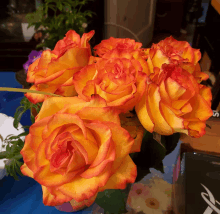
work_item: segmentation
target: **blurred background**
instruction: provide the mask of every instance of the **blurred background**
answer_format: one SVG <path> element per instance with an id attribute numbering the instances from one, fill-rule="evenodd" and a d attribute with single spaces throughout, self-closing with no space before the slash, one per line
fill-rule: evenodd
<path id="1" fill-rule="evenodd" d="M 204 84 L 208 85 L 212 90 L 213 96 L 212 109 L 220 110 L 219 103 L 220 91 L 219 89 L 220 77 L 219 73 L 220 69 L 220 64 L 218 60 L 220 57 L 220 30 L 220 0 L 119 0 L 97 0 L 89 1 L 81 0 L 87 2 L 80 8 L 82 13 L 89 10 L 93 12 L 92 16 L 87 18 L 84 24 L 85 32 L 95 29 L 96 34 L 91 41 L 91 46 L 93 47 L 104 39 L 108 39 L 109 37 L 128 38 L 134 39 L 141 42 L 144 47 L 148 47 L 171 35 L 176 39 L 182 41 L 188 41 L 193 48 L 201 49 L 202 57 L 200 61 L 202 71 L 207 72 L 210 77 Z M 27 61 L 29 53 L 33 50 L 37 49 L 36 47 L 44 39 L 39 27 L 34 26 L 27 28 L 28 25 L 27 14 L 36 12 L 42 4 L 46 4 L 47 0 L 3 0 L 0 4 L 0 72 L 16 72 L 19 80 L 24 84 L 25 80 L 24 72 L 22 72 L 23 64 Z M 50 8 L 46 16 L 53 18 L 55 12 Z"/>

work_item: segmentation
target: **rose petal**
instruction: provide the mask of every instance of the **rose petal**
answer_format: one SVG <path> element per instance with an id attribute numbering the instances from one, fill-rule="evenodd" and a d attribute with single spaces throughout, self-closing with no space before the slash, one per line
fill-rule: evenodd
<path id="1" fill-rule="evenodd" d="M 165 83 L 164 81 L 161 81 L 161 84 L 159 86 L 159 90 L 161 97 L 161 98 L 163 101 L 163 102 L 167 103 L 171 103 L 172 102 L 170 97 L 168 93 L 166 88 Z"/>
<path id="2" fill-rule="evenodd" d="M 198 138 L 202 136 L 206 133 L 205 129 L 206 127 L 206 123 L 204 122 L 189 122 L 188 126 L 189 130 L 189 135 L 192 137 Z"/>
<path id="3" fill-rule="evenodd" d="M 183 87 L 178 83 L 174 80 L 169 77 L 168 79 L 167 77 L 167 80 L 165 84 L 166 86 L 167 91 L 169 95 L 172 100 L 176 100 L 186 92 L 186 89 Z"/>
<path id="4" fill-rule="evenodd" d="M 89 80 L 93 80 L 97 74 L 96 68 L 97 67 L 93 64 L 85 67 L 74 75 L 73 80 L 75 87 L 75 88 L 77 92 L 83 99 L 87 100 L 89 99 L 85 97 L 82 92 L 83 89 L 86 85 Z"/>
<path id="5" fill-rule="evenodd" d="M 85 138 L 86 138 L 86 130 L 83 122 L 77 115 L 67 114 L 56 114 L 51 117 L 50 121 L 48 121 L 47 127 L 48 133 L 46 134 L 45 132 L 46 137 L 48 137 L 52 131 L 53 130 L 64 125 L 72 124 L 76 124 L 82 131 Z"/>
<path id="6" fill-rule="evenodd" d="M 110 178 L 104 187 L 100 187 L 99 190 L 99 191 L 103 191 L 107 189 L 125 189 L 128 182 L 129 183 L 134 183 L 137 175 L 137 170 L 136 166 L 132 160 L 129 156 L 127 156 L 122 163 L 118 169 Z"/>
<path id="7" fill-rule="evenodd" d="M 28 176 L 32 178 L 33 178 L 33 173 L 28 167 L 25 163 L 21 166 L 21 168 L 20 169 L 22 173 L 26 176 Z"/>
<path id="8" fill-rule="evenodd" d="M 25 95 L 28 99 L 29 101 L 35 104 L 39 102 L 43 102 L 45 98 L 45 95 L 41 94 L 31 93 L 26 93 Z M 29 90 L 39 91 L 36 85 L 33 85 Z M 52 89 L 50 93 L 53 93 L 54 92 Z"/>
<path id="9" fill-rule="evenodd" d="M 67 195 L 72 198 L 78 202 L 89 199 L 90 198 L 97 194 L 98 191 L 100 187 L 105 186 L 106 183 L 109 178 L 111 173 L 110 174 L 111 165 L 108 165 L 104 171 L 99 175 L 96 177 L 95 177 L 88 179 L 83 178 L 79 176 L 76 177 L 70 182 L 62 185 L 57 188 L 59 190 L 64 194 Z M 83 190 L 82 188 L 83 185 Z"/>
<path id="10" fill-rule="evenodd" d="M 81 177 L 89 179 L 93 177 L 97 176 L 103 172 L 103 171 L 107 166 L 108 165 L 115 160 L 115 151 L 114 144 L 115 143 L 111 142 L 109 147 L 108 152 L 105 159 L 98 165 L 97 164 L 94 168 L 91 164 L 89 168 L 79 175 L 81 176 Z"/>
<path id="11" fill-rule="evenodd" d="M 174 131 L 175 132 L 180 132 L 188 134 L 188 131 L 184 129 L 183 119 L 175 115 L 175 113 L 170 109 L 172 108 L 168 108 L 170 107 L 161 102 L 160 105 L 161 109 L 163 113 L 163 115 L 166 121 L 171 127 Z"/>
<path id="12" fill-rule="evenodd" d="M 168 135 L 173 134 L 172 128 L 171 128 L 162 115 L 160 111 L 160 103 L 161 99 L 159 91 L 159 86 L 158 88 L 155 84 L 151 84 L 150 86 L 149 84 L 148 95 L 148 99 L 149 109 L 151 110 L 152 118 L 153 116 L 153 121 L 155 121 L 154 127 L 154 131 L 162 135 Z"/>
<path id="13" fill-rule="evenodd" d="M 50 171 L 50 167 L 49 165 L 45 165 L 43 166 L 38 168 L 38 169 L 34 174 L 34 179 L 39 183 L 42 185 L 49 187 L 56 187 L 64 184 L 67 183 L 71 182 L 78 174 L 82 173 L 85 169 L 86 168 L 82 168 L 73 172 L 66 173 L 65 175 L 57 174 L 59 173 L 54 173 Z"/>
<path id="14" fill-rule="evenodd" d="M 123 160 L 128 154 L 132 152 L 132 148 L 134 144 L 134 140 L 130 135 L 128 131 L 124 129 L 120 126 L 114 123 L 106 121 L 107 122 L 101 122 L 110 128 L 111 129 L 112 139 L 114 143 L 114 144 L 118 146 L 115 146 L 116 156 L 112 169 L 113 173 L 117 169 Z M 120 135 L 118 134 L 119 132 L 120 134 Z"/>
<path id="15" fill-rule="evenodd" d="M 203 85 L 201 85 L 200 88 L 199 94 L 205 99 L 209 106 L 211 106 L 212 97 L 212 93 L 210 88 Z"/>
<path id="16" fill-rule="evenodd" d="M 81 41 L 81 47 L 85 47 L 90 48 L 89 41 L 93 36 L 95 33 L 95 31 L 93 30 L 88 33 L 84 33 L 82 36 Z"/>
<path id="17" fill-rule="evenodd" d="M 42 186 L 43 196 L 43 201 L 44 205 L 49 206 L 53 206 L 60 205 L 71 200 L 72 198 L 67 196 L 63 194 L 59 191 L 54 188 L 52 188 L 41 185 Z M 47 190 L 50 189 L 50 191 Z M 53 194 L 50 193 L 52 192 Z"/>
<path id="18" fill-rule="evenodd" d="M 190 100 L 191 107 L 192 105 L 193 107 L 193 108 L 191 112 L 182 116 L 184 117 L 182 118 L 186 119 L 190 119 L 191 121 L 195 121 L 197 118 L 202 121 L 204 121 L 206 120 L 213 115 L 213 113 L 210 106 L 200 94 L 196 95 Z"/>
<path id="19" fill-rule="evenodd" d="M 152 58 L 152 62 L 155 68 L 156 67 L 161 68 L 162 64 L 167 63 L 165 64 L 169 64 L 169 58 L 164 54 L 163 53 L 161 50 L 156 50 L 154 57 Z"/>
<path id="20" fill-rule="evenodd" d="M 87 48 L 83 48 L 75 47 L 67 50 L 64 55 L 50 62 L 47 69 L 47 76 L 53 75 L 55 73 L 61 70 L 77 67 L 82 67 L 88 64 L 89 59 L 90 55 L 89 51 Z"/>
<path id="21" fill-rule="evenodd" d="M 78 210 L 85 206 L 89 207 L 90 206 L 93 204 L 97 196 L 97 194 L 92 197 L 90 199 L 79 202 L 74 201 L 76 200 L 71 200 L 70 203 L 74 210 Z"/>
<path id="22" fill-rule="evenodd" d="M 135 109 L 138 117 L 141 123 L 144 127 L 147 130 L 152 133 L 154 128 L 154 124 L 149 114 L 149 111 L 147 107 L 148 104 L 147 103 L 148 94 L 147 90 L 146 90 L 141 99 L 139 102 L 139 103 L 136 104 Z"/>
<path id="23" fill-rule="evenodd" d="M 110 144 L 113 143 L 111 138 L 112 136 L 111 130 L 107 126 L 102 123 L 98 121 L 94 123 L 88 123 L 87 122 L 86 127 L 95 132 L 95 137 L 96 135 L 97 142 L 99 146 L 98 154 L 97 154 L 95 159 L 90 166 L 90 167 L 94 167 L 100 164 L 101 164 L 102 161 L 104 161 L 108 153 L 109 147 L 110 149 Z"/>
<path id="24" fill-rule="evenodd" d="M 81 109 L 85 106 L 89 104 L 85 101 L 77 97 L 72 97 L 68 98 L 67 96 L 64 100 L 62 97 L 51 97 L 44 101 L 43 105 L 42 106 L 41 110 L 38 115 L 36 119 L 36 122 L 46 117 L 54 115 L 56 113 L 62 109 L 70 104 L 75 104 L 74 106 L 74 110 Z"/>
<path id="25" fill-rule="evenodd" d="M 78 149 L 84 158 L 86 162 L 86 164 L 91 164 L 94 160 L 97 155 L 99 149 L 97 145 L 97 142 L 92 141 L 84 136 L 81 130 L 76 130 L 78 131 L 75 131 L 71 134 L 73 139 L 76 140 L 75 145 Z M 90 134 L 90 130 L 86 128 L 86 137 L 89 132 Z M 85 126 L 87 127 L 87 123 Z M 90 135 L 92 135 L 91 133 Z"/>

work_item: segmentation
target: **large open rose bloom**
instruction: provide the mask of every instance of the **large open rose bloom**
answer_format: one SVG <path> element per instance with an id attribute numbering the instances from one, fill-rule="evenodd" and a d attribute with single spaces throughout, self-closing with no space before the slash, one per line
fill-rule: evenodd
<path id="1" fill-rule="evenodd" d="M 134 139 L 130 135 L 125 129 L 121 127 L 118 113 L 113 107 L 108 107 L 104 99 L 95 94 L 89 103 L 77 97 L 69 97 L 61 98 L 59 97 L 47 98 L 44 102 L 41 110 L 36 118 L 36 122 L 30 127 L 29 133 L 25 140 L 25 144 L 21 152 L 24 160 L 24 165 L 20 168 L 23 174 L 33 178 L 42 185 L 43 195 L 43 202 L 45 205 L 54 206 L 73 200 L 81 202 L 81 206 L 85 205 L 89 206 L 93 203 L 98 192 L 107 189 L 124 189 L 127 183 L 132 183 L 136 180 L 137 172 L 136 167 L 129 155 L 129 153 L 140 151 L 140 146 L 135 145 Z"/>
<path id="2" fill-rule="evenodd" d="M 207 80 L 209 76 L 201 71 L 200 66 L 198 62 L 201 58 L 201 53 L 199 49 L 195 49 L 191 47 L 189 43 L 185 41 L 178 41 L 176 40 L 171 36 L 155 44 L 153 44 L 151 48 L 147 49 L 143 49 L 142 55 L 144 52 L 147 57 L 147 61 L 149 69 L 149 74 L 154 73 L 154 72 L 153 68 L 156 67 L 161 68 L 164 63 L 169 64 L 171 63 L 180 65 L 181 67 L 185 69 L 194 76 L 199 83 L 203 80 Z"/>
<path id="3" fill-rule="evenodd" d="M 181 66 L 173 64 L 163 64 L 160 70 L 158 67 L 154 68 L 154 73 L 150 74 L 151 79 L 148 83 L 147 88 L 140 102 L 136 106 L 136 112 L 141 123 L 148 131 L 152 132 L 154 131 L 162 135 L 170 135 L 176 132 L 182 132 L 194 137 L 200 137 L 205 134 L 206 120 L 212 116 L 211 103 L 212 96 L 209 88 L 198 83 L 195 77 L 186 70 L 184 70 Z"/>
<path id="4" fill-rule="evenodd" d="M 53 51 L 49 50 L 43 51 L 41 57 L 37 59 L 29 66 L 27 76 L 27 82 L 35 84 L 29 89 L 32 90 L 41 91 L 58 94 L 64 96 L 72 96 L 76 95 L 76 93 L 73 85 L 68 83 L 71 81 L 73 74 L 80 70 L 83 66 L 87 65 L 89 61 L 89 57 L 91 56 L 91 51 L 90 46 L 88 42 L 94 34 L 94 30 L 88 33 L 83 34 L 82 39 L 75 31 L 71 30 L 67 32 L 66 37 L 58 42 L 55 47 Z M 46 96 L 42 94 L 27 93 L 25 96 L 33 103 L 43 102 Z"/>
<path id="5" fill-rule="evenodd" d="M 79 97 L 87 101 L 91 100 L 91 95 L 95 94 L 99 94 L 103 98 L 104 98 L 109 106 L 113 106 L 123 112 L 133 109 L 135 105 L 140 99 L 143 94 L 146 87 L 146 83 L 147 75 L 143 72 L 143 69 L 139 61 L 135 59 L 132 55 L 126 53 L 124 54 L 119 53 L 116 51 L 107 58 L 91 57 L 89 65 L 85 67 L 74 75 L 73 80 L 74 85 Z"/>

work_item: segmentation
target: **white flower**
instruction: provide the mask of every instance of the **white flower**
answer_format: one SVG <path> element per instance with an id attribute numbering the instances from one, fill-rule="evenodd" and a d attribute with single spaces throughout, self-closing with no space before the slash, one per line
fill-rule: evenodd
<path id="1" fill-rule="evenodd" d="M 127 202 L 127 209 L 130 210 L 134 210 L 135 212 L 139 212 L 141 211 L 147 214 L 161 214 L 170 209 L 171 207 L 171 203 L 172 185 L 167 182 L 163 180 L 163 176 L 162 173 L 161 173 L 156 170 L 151 170 L 151 173 L 139 182 L 132 185 L 131 190 L 130 190 Z"/>
<path id="2" fill-rule="evenodd" d="M 82 26 L 83 28 L 87 28 L 88 24 L 87 26 L 87 23 L 83 23 Z"/>

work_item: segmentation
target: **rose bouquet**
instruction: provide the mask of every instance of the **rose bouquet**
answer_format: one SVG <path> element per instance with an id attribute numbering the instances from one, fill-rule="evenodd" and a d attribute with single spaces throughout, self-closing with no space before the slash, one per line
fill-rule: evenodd
<path id="1" fill-rule="evenodd" d="M 211 103 L 212 96 L 209 88 L 199 83 L 209 77 L 200 70 L 199 62 L 201 56 L 200 51 L 192 48 L 187 42 L 181 42 L 169 37 L 148 49 L 141 48 L 142 44 L 130 39 L 121 39 L 111 38 L 103 41 L 94 48 L 93 54 L 89 44 L 94 32 L 84 33 L 81 38 L 75 31 L 70 30 L 62 40 L 58 41 L 54 49 L 45 51 L 28 66 L 27 81 L 33 84 L 29 90 L 21 89 L 14 89 L 14 91 L 27 92 L 23 101 L 22 111 L 15 116 L 15 127 L 25 109 L 36 109 L 36 114 L 32 115 L 33 123 L 24 135 L 27 135 L 24 144 L 17 149 L 22 156 L 21 172 L 25 175 L 31 177 L 41 184 L 43 193 L 43 203 L 48 206 L 59 206 L 67 202 L 75 210 L 90 205 L 95 201 L 107 210 L 114 203 L 114 213 L 119 213 L 125 210 L 123 206 L 116 206 L 124 195 L 119 192 L 129 184 L 139 180 L 148 173 L 151 166 L 164 171 L 161 165 L 163 157 L 173 150 L 178 140 L 178 133 L 184 133 L 192 137 L 198 138 L 205 134 L 206 120 L 212 116 Z M 3 88 L 0 90 L 13 90 Z M 110 196 L 111 200 L 107 201 Z M 9 149 L 9 153 L 13 151 Z"/>

